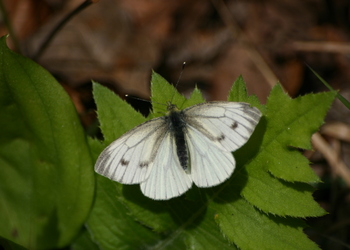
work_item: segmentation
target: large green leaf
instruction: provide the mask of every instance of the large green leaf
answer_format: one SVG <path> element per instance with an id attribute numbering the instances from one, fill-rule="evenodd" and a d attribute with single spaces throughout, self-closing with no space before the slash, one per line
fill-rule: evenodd
<path id="1" fill-rule="evenodd" d="M 85 135 L 74 107 L 68 96 L 63 89 L 49 73 L 37 64 L 28 59 L 14 53 L 6 47 L 6 38 L 2 37 L 0 41 L 0 164 L 1 171 L 0 180 L 0 236 L 30 249 L 46 249 L 59 248 L 69 244 L 78 233 L 87 217 L 92 203 L 94 188 L 94 178 L 91 158 Z"/>
<path id="2" fill-rule="evenodd" d="M 247 178 L 242 194 L 249 202 L 255 205 L 264 211 L 283 216 L 288 215 L 296 217 L 317 216 L 323 215 L 324 211 L 313 199 L 312 195 L 313 189 L 307 183 L 317 183 L 319 179 L 309 166 L 306 158 L 299 152 L 299 148 L 306 149 L 311 149 L 310 139 L 312 134 L 317 131 L 318 127 L 322 125 L 323 119 L 337 92 L 328 92 L 316 94 L 311 94 L 291 100 L 282 90 L 280 86 L 276 86 L 271 92 L 266 108 L 265 117 L 259 125 L 266 127 L 266 131 L 263 136 L 258 154 L 255 159 L 246 165 L 244 174 Z"/>
<path id="3" fill-rule="evenodd" d="M 108 239 L 112 238 L 119 244 L 124 243 L 125 250 L 145 246 L 135 234 L 136 244 L 130 244 L 130 239 L 125 240 L 123 231 L 138 230 L 142 227 L 148 228 L 152 234 L 143 233 L 148 240 L 150 249 L 181 249 L 185 246 L 189 249 L 233 249 L 236 245 L 242 249 L 312 249 L 318 247 L 304 235 L 302 230 L 305 226 L 299 218 L 321 215 L 325 213 L 312 198 L 312 188 L 305 182 L 317 182 L 317 178 L 309 168 L 307 162 L 295 148 L 307 148 L 312 133 L 320 124 L 335 94 L 334 92 L 305 96 L 303 101 L 288 99 L 278 86 L 272 92 L 269 102 L 266 106 L 261 105 L 255 96 L 248 97 L 244 82 L 241 76 L 235 83 L 229 96 L 229 101 L 243 101 L 259 108 L 264 114 L 257 128 L 248 143 L 234 153 L 237 163 L 236 170 L 230 179 L 217 187 L 202 189 L 194 187 L 184 195 L 167 201 L 155 201 L 143 196 L 138 185 L 123 185 L 111 181 L 103 177 L 97 179 L 99 183 L 95 205 L 88 224 L 95 240 L 104 246 L 112 246 Z M 128 130 L 146 120 L 123 101 L 105 88 L 95 84 L 94 94 L 105 140 L 109 143 Z M 149 118 L 164 115 L 166 111 L 166 103 L 170 101 L 182 109 L 204 100 L 197 89 L 188 101 L 176 92 L 162 77 L 153 72 L 152 79 L 152 89 L 153 113 Z M 318 101 L 326 104 L 318 106 L 316 111 L 312 105 L 309 112 L 304 112 L 308 105 Z M 109 217 L 103 221 L 103 233 L 99 232 L 102 226 L 98 222 L 98 217 Z M 299 165 L 298 171 L 289 170 L 283 175 L 283 169 Z M 284 160 L 278 162 L 280 152 L 288 157 Z M 94 149 L 97 155 L 103 149 L 100 145 Z M 298 162 L 289 162 L 291 157 L 295 157 Z M 278 141 L 273 149 L 269 149 L 274 141 Z M 297 135 L 304 138 L 289 138 Z M 130 218 L 136 223 L 127 223 Z M 275 112 L 278 116 L 272 116 Z M 93 145 L 99 144 L 93 141 Z"/>

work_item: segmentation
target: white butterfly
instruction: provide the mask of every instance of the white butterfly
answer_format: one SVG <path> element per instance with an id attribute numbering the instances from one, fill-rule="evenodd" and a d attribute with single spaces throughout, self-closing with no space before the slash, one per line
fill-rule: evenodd
<path id="1" fill-rule="evenodd" d="M 199 187 L 210 187 L 220 184 L 230 177 L 235 167 L 235 160 L 231 152 L 236 150 L 246 143 L 260 120 L 261 114 L 259 110 L 247 103 L 239 102 L 208 102 L 195 105 L 180 111 L 172 104 L 168 103 L 168 114 L 145 122 L 126 133 L 107 147 L 100 155 L 95 166 L 96 172 L 115 181 L 125 184 L 140 184 L 142 193 L 149 198 L 157 200 L 165 200 L 182 195 L 190 188 L 193 182 Z"/>

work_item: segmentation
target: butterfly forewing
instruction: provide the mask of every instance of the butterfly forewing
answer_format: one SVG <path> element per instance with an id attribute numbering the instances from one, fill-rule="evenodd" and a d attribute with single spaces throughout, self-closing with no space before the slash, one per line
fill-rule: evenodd
<path id="1" fill-rule="evenodd" d="M 230 152 L 236 150 L 246 143 L 250 137 L 260 119 L 261 115 L 260 111 L 256 108 L 247 103 L 231 102 L 209 102 L 192 106 L 183 111 L 185 115 L 187 125 L 201 132 L 205 136 L 210 139 L 213 144 L 215 144 L 222 149 Z"/>
<path id="2" fill-rule="evenodd" d="M 129 131 L 111 144 L 101 153 L 95 165 L 95 171 L 100 174 L 106 177 L 124 184 L 135 184 L 140 183 L 145 180 L 148 176 L 159 147 L 160 138 L 163 137 L 167 130 L 167 125 L 164 121 L 163 117 L 153 119 L 142 124 Z"/>

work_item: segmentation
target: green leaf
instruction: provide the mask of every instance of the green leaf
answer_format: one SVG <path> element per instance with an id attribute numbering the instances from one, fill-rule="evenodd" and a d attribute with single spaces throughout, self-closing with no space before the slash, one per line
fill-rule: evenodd
<path id="1" fill-rule="evenodd" d="M 284 216 L 287 215 L 300 217 L 313 216 L 319 216 L 325 213 L 313 199 L 312 194 L 313 189 L 309 188 L 304 184 L 287 182 L 318 182 L 319 178 L 316 175 L 310 168 L 307 161 L 297 148 L 307 149 L 311 148 L 310 141 L 311 136 L 323 122 L 323 118 L 330 106 L 335 96 L 336 92 L 331 92 L 316 94 L 312 94 L 297 98 L 293 100 L 286 95 L 282 90 L 280 86 L 276 86 L 271 93 L 266 108 L 266 120 L 262 120 L 258 126 L 266 126 L 266 131 L 263 136 L 259 152 L 254 160 L 245 167 L 247 178 L 242 194 L 250 203 L 267 212 Z M 275 177 L 282 179 L 283 181 L 273 178 Z M 301 201 L 304 206 L 299 206 Z M 269 171 L 272 175 L 265 172 Z"/>
<path id="2" fill-rule="evenodd" d="M 239 76 L 232 86 L 228 99 L 229 101 L 238 102 L 245 102 L 249 103 L 253 106 L 258 108 L 262 113 L 265 113 L 265 109 L 264 105 L 261 104 L 258 99 L 257 96 L 253 95 L 249 96 L 247 94 L 246 84 L 242 76 Z"/>
<path id="3" fill-rule="evenodd" d="M 100 123 L 101 130 L 103 131 L 104 139 L 106 146 L 126 132 L 137 125 L 147 120 L 139 113 L 134 110 L 131 106 L 121 99 L 116 97 L 116 95 L 105 87 L 93 81 L 93 93 L 96 103 L 98 103 L 98 110 L 97 112 Z"/>
<path id="4" fill-rule="evenodd" d="M 163 84 L 167 81 L 166 80 L 158 74 L 154 72 L 153 72 L 151 81 L 152 89 L 151 87 L 152 93 L 152 97 L 151 97 L 153 109 L 153 115 L 152 117 L 164 116 L 167 110 L 167 103 L 172 102 L 170 103 L 176 104 L 178 108 L 182 109 L 186 107 L 186 98 L 179 94 L 173 86 L 168 84 Z M 161 93 L 160 95 L 158 94 Z"/>
<path id="5" fill-rule="evenodd" d="M 186 107 L 188 107 L 196 104 L 205 102 L 205 99 L 204 99 L 202 94 L 198 88 L 196 86 L 192 93 L 190 97 L 185 103 L 186 103 Z"/>
<path id="6" fill-rule="evenodd" d="M 47 249 L 60 248 L 69 244 L 78 233 L 87 217 L 92 203 L 94 187 L 94 178 L 90 153 L 87 145 L 86 138 L 73 104 L 63 89 L 49 73 L 38 65 L 30 60 L 14 53 L 7 48 L 5 36 L 0 41 L 0 143 L 0 164 L 1 168 L 0 183 L 0 236 L 30 249 Z"/>
<path id="7" fill-rule="evenodd" d="M 94 223 L 88 222 L 89 228 L 93 233 L 95 227 L 99 227 L 98 218 L 106 216 L 102 214 L 114 214 L 103 222 L 104 232 L 98 235 L 94 233 L 94 239 L 102 244 L 113 245 L 107 240 L 112 238 L 116 241 L 123 241 L 123 236 L 120 232 L 132 230 L 140 225 L 152 231 L 150 235 L 144 232 L 150 248 L 165 249 L 232 249 L 236 245 L 242 249 L 282 249 L 284 244 L 288 244 L 287 249 L 313 249 L 318 247 L 304 235 L 302 229 L 306 226 L 296 217 L 317 216 L 325 213 L 312 198 L 312 188 L 306 182 L 318 180 L 310 169 L 307 162 L 297 150 L 308 145 L 312 132 L 317 129 L 335 93 L 327 93 L 320 97 L 311 95 L 301 101 L 290 100 L 277 86 L 272 92 L 267 106 L 261 105 L 255 96 L 248 96 L 243 79 L 240 77 L 235 83 L 229 96 L 229 100 L 247 102 L 261 110 L 265 114 L 248 143 L 234 153 L 237 164 L 235 172 L 229 180 L 213 188 L 201 189 L 194 186 L 185 195 L 166 201 L 155 201 L 146 197 L 141 193 L 139 185 L 123 185 L 111 181 L 103 177 L 97 179 L 99 183 L 95 206 L 99 209 Z M 125 125 L 130 123 L 128 118 L 134 111 L 129 110 L 128 105 L 117 97 L 109 94 L 108 90 L 96 86 L 95 91 L 107 91 L 106 93 L 94 93 L 101 96 L 96 101 L 100 119 L 104 119 L 105 124 L 118 120 L 118 126 L 102 126 L 102 131 L 108 140 L 115 139 L 127 130 L 141 123 L 142 119 L 138 120 L 132 125 Z M 152 101 L 154 113 L 146 119 L 166 114 L 166 102 L 174 103 L 181 109 L 202 102 L 203 98 L 197 89 L 188 101 L 183 97 L 157 73 L 152 74 Z M 298 172 L 290 171 L 291 180 L 275 173 L 274 168 L 283 169 L 296 164 L 287 161 L 293 156 L 301 165 Z M 303 116 L 297 109 L 303 110 L 310 103 L 304 100 L 312 100 L 313 105 L 320 98 L 326 99 L 328 104 L 319 106 L 314 116 L 307 112 Z M 295 136 L 284 130 L 286 123 L 291 129 L 292 133 L 299 133 L 304 138 L 289 138 Z M 141 247 L 141 241 L 136 237 L 136 245 L 126 241 L 128 248 Z M 287 156 L 286 160 L 279 163 L 275 160 L 280 152 Z M 130 217 L 135 223 L 123 222 L 120 218 L 125 219 Z M 281 143 L 274 145 L 274 151 L 269 148 L 276 141 Z M 97 148 L 93 151 L 101 152 L 102 148 Z M 306 173 L 308 177 L 303 177 L 300 173 Z M 113 128 L 115 134 L 110 139 Z M 155 232 L 160 238 L 154 237 Z M 275 111 L 279 116 L 273 116 Z M 95 214 L 95 207 L 91 216 Z M 287 110 L 286 115 L 282 110 Z M 125 109 L 127 114 L 123 114 Z"/>

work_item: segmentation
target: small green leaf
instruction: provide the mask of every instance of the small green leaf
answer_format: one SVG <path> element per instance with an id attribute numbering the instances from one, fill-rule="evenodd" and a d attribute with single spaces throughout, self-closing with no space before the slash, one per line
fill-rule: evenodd
<path id="1" fill-rule="evenodd" d="M 95 101 L 99 104 L 97 112 L 100 123 L 101 131 L 102 129 L 106 145 L 106 146 L 113 141 L 129 130 L 143 122 L 146 121 L 146 118 L 132 108 L 131 106 L 105 87 L 93 81 L 93 93 Z"/>
<path id="2" fill-rule="evenodd" d="M 258 97 L 254 95 L 248 96 L 246 86 L 246 84 L 242 76 L 239 76 L 232 86 L 228 99 L 229 101 L 238 102 L 245 102 L 249 103 L 253 106 L 258 108 L 262 113 L 265 113 L 265 107 L 259 102 Z"/>
<path id="3" fill-rule="evenodd" d="M 179 109 L 183 109 L 183 108 L 187 107 L 185 106 L 186 98 L 179 94 L 173 86 L 167 83 L 165 79 L 158 74 L 154 72 L 152 74 L 151 84 L 152 96 L 151 100 L 152 100 L 153 111 L 154 117 L 160 116 L 164 116 L 166 114 L 167 108 L 167 103 L 169 103 L 176 104 Z"/>
<path id="4" fill-rule="evenodd" d="M 193 106 L 193 105 L 205 102 L 205 99 L 204 99 L 202 94 L 198 88 L 196 86 L 194 90 L 191 94 L 190 98 L 185 101 L 186 105 L 184 106 L 188 107 Z"/>
<path id="5" fill-rule="evenodd" d="M 52 249 L 61 248 L 69 244 L 82 227 L 89 213 L 93 197 L 94 185 L 93 165 L 83 129 L 81 125 L 73 104 L 63 89 L 49 73 L 37 64 L 28 59 L 14 53 L 7 48 L 5 36 L 0 41 L 0 134 L 0 164 L 1 168 L 0 183 L 0 232 L 1 236 L 29 249 Z"/>

